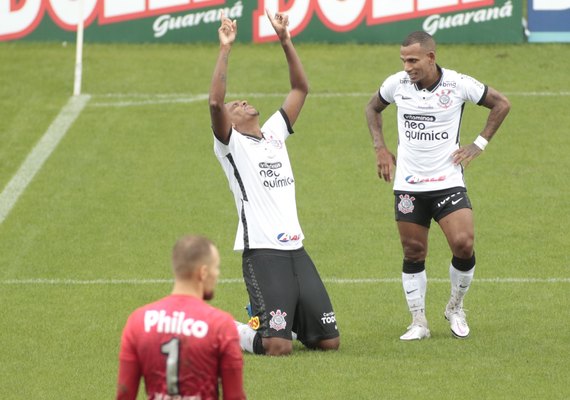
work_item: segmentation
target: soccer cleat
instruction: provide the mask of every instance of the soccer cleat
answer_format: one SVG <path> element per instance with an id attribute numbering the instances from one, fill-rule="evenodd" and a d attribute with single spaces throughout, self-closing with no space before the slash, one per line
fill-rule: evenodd
<path id="1" fill-rule="evenodd" d="M 466 320 L 466 315 L 461 304 L 454 307 L 451 303 L 447 305 L 444 315 L 446 319 L 449 321 L 452 334 L 455 338 L 463 339 L 469 337 L 470 330 Z"/>
<path id="2" fill-rule="evenodd" d="M 411 324 L 413 325 L 408 326 L 408 330 L 404 335 L 400 336 L 400 340 L 406 341 L 426 339 L 430 337 L 430 331 L 426 326 L 415 324 Z"/>
<path id="3" fill-rule="evenodd" d="M 400 335 L 400 340 L 406 341 L 426 339 L 430 337 L 430 332 L 427 321 L 424 316 L 418 316 L 420 317 L 415 317 L 411 325 L 407 327 L 408 330 L 401 337 Z"/>
<path id="4" fill-rule="evenodd" d="M 253 346 L 254 339 L 257 332 L 251 328 L 249 324 L 245 324 L 234 320 L 234 322 L 237 328 L 241 351 L 246 351 L 250 353 L 254 353 Z"/>

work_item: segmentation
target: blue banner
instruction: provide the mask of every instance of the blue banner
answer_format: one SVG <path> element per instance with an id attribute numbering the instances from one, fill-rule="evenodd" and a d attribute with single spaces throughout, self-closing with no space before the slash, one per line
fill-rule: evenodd
<path id="1" fill-rule="evenodd" d="M 528 18 L 529 42 L 570 42 L 570 0 L 529 0 L 528 5 Z"/>

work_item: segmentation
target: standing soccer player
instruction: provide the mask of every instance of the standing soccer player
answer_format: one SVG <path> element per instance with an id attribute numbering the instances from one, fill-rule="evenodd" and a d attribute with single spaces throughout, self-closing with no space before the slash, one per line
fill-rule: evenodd
<path id="1" fill-rule="evenodd" d="M 136 399 L 141 378 L 143 376 L 148 399 L 219 399 L 218 381 L 221 380 L 224 399 L 241 400 L 246 398 L 243 389 L 243 360 L 237 331 L 232 316 L 207 304 L 204 300 L 212 299 L 219 272 L 219 253 L 211 241 L 201 236 L 187 236 L 180 239 L 173 248 L 172 259 L 174 278 L 174 287 L 171 295 L 135 310 L 128 319 L 122 335 L 116 399 Z"/>
<path id="2" fill-rule="evenodd" d="M 395 214 L 404 255 L 402 279 L 405 296 L 413 321 L 400 340 L 416 340 L 429 338 L 430 332 L 425 314 L 425 301 L 427 278 L 425 269 L 430 223 L 433 218 L 440 226 L 453 253 L 449 270 L 451 282 L 451 295 L 444 313 L 450 324 L 452 335 L 457 338 L 466 338 L 470 331 L 463 308 L 463 299 L 469 288 L 475 271 L 474 227 L 471 203 L 467 195 L 462 168 L 481 154 L 509 112 L 511 105 L 504 95 L 471 77 L 436 65 L 436 47 L 434 39 L 427 33 L 419 31 L 408 35 L 401 45 L 400 54 L 404 70 L 387 78 L 370 100 L 366 108 L 367 123 L 375 147 L 379 177 L 391 183 L 396 159 L 386 146 L 382 126 L 382 111 L 394 102 L 397 107 L 398 131 L 398 157 L 394 180 Z M 490 109 L 485 126 L 473 143 L 460 147 L 460 125 L 465 102 L 472 102 Z"/>
<path id="3" fill-rule="evenodd" d="M 295 196 L 295 182 L 285 142 L 293 132 L 292 128 L 298 117 L 308 93 L 308 83 L 303 67 L 294 47 L 287 27 L 288 16 L 276 13 L 274 17 L 267 15 L 282 45 L 289 69 L 290 90 L 281 107 L 260 127 L 259 112 L 245 100 L 225 102 L 228 60 L 237 32 L 236 22 L 224 17 L 218 32 L 220 44 L 219 54 L 212 79 L 209 102 L 214 140 L 214 150 L 227 178 L 233 193 L 239 220 L 234 249 L 242 251 L 242 268 L 253 316 L 249 324 L 238 325 L 241 346 L 246 351 L 258 354 L 284 355 L 291 354 L 293 331 L 306 347 L 335 351 L 340 345 L 335 315 L 327 292 L 311 259 L 303 247 L 303 234 L 298 220 Z"/>

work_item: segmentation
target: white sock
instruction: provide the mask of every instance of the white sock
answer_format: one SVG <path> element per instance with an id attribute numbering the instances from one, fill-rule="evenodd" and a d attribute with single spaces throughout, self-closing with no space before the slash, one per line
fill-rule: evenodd
<path id="1" fill-rule="evenodd" d="M 405 295 L 409 310 L 414 318 L 418 315 L 425 316 L 425 301 L 427 286 L 427 275 L 425 270 L 421 272 L 413 274 L 402 273 L 402 281 Z"/>
<path id="2" fill-rule="evenodd" d="M 468 271 L 461 271 L 457 269 L 450 263 L 449 272 L 451 284 L 451 293 L 452 301 L 455 305 L 460 306 L 466 293 L 468 291 L 474 275 L 475 267 L 474 267 Z"/>
<path id="3" fill-rule="evenodd" d="M 239 336 L 240 346 L 242 350 L 254 354 L 253 346 L 253 342 L 256 335 L 258 331 L 252 329 L 249 325 L 235 321 L 236 326 L 238 331 Z"/>

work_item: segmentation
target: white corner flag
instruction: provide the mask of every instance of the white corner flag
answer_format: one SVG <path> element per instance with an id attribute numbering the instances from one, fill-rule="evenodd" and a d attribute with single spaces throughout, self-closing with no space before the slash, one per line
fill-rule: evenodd
<path id="1" fill-rule="evenodd" d="M 76 97 L 81 94 L 82 72 L 82 61 L 83 39 L 84 23 L 83 18 L 84 10 L 84 0 L 76 0 L 78 8 L 78 21 L 77 25 L 76 48 L 75 75 L 74 76 L 74 89 L 73 93 Z"/>

